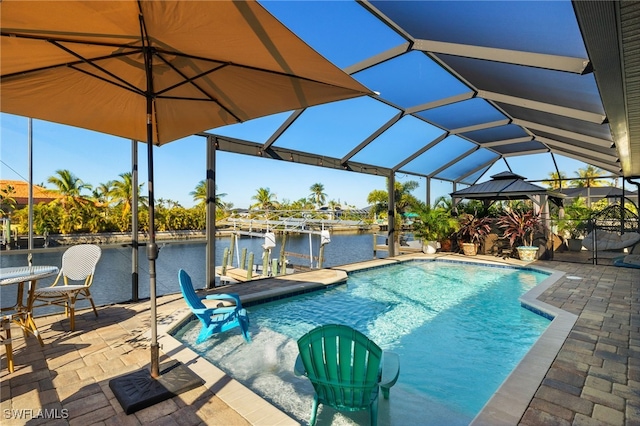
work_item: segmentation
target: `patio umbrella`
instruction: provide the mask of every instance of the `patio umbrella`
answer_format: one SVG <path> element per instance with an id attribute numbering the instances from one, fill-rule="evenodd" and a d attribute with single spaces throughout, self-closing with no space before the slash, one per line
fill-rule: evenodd
<path id="1" fill-rule="evenodd" d="M 155 260 L 157 256 L 154 227 L 153 168 L 153 145 L 160 145 L 201 131 L 266 115 L 368 94 L 367 89 L 318 54 L 254 1 L 6 1 L 2 2 L 1 39 L 0 111 L 75 126 L 148 143 L 149 237 L 148 249 L 152 324 L 151 360 L 151 377 L 159 377 L 155 303 Z"/>

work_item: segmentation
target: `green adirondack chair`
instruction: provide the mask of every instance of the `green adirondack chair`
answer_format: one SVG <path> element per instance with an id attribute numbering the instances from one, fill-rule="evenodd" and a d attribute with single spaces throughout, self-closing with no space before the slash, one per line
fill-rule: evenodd
<path id="1" fill-rule="evenodd" d="M 331 324 L 318 327 L 305 334 L 297 341 L 299 350 L 294 369 L 295 375 L 306 376 L 311 382 L 315 391 L 310 422 L 312 426 L 316 424 L 318 404 L 322 403 L 341 411 L 354 411 L 369 410 L 372 425 L 377 425 L 378 399 L 380 387 L 386 400 L 389 395 L 389 388 L 396 383 L 399 373 L 399 358 L 396 353 L 383 352 L 377 344 L 358 331 L 344 325 Z"/>

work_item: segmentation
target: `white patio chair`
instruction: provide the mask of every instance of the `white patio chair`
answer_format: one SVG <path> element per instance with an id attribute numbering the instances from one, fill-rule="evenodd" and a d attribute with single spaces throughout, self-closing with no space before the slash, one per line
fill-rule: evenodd
<path id="1" fill-rule="evenodd" d="M 70 319 L 70 330 L 75 331 L 75 304 L 77 300 L 89 300 L 97 318 L 97 310 L 89 290 L 92 283 L 96 266 L 101 256 L 100 246 L 88 244 L 81 244 L 73 246 L 66 250 L 62 257 L 62 266 L 56 279 L 50 287 L 35 289 L 33 301 L 31 305 L 32 309 L 43 306 L 54 305 L 65 307 L 65 313 Z M 83 281 L 83 284 L 68 284 L 74 282 Z M 57 285 L 62 277 L 64 285 Z"/>

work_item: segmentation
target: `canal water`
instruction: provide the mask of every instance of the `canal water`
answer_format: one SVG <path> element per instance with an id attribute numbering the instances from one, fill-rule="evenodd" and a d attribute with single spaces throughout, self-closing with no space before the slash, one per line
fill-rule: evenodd
<path id="1" fill-rule="evenodd" d="M 182 268 L 186 270 L 192 278 L 195 288 L 205 287 L 205 243 L 173 242 L 171 243 L 159 243 L 160 251 L 156 264 L 157 274 L 157 296 L 180 292 L 177 276 L 177 271 Z M 91 293 L 97 305 L 104 305 L 132 300 L 131 259 L 132 255 L 130 247 L 103 248 L 102 256 L 97 266 Z M 325 255 L 324 268 L 373 259 L 373 233 L 359 233 L 357 234 L 332 234 L 330 243 L 325 246 Z M 311 248 L 313 256 L 318 256 L 320 241 L 319 236 L 314 235 L 310 240 L 308 235 L 288 235 L 285 244 L 285 251 L 308 256 Z M 139 299 L 149 298 L 149 284 L 148 263 L 145 247 L 139 247 Z M 243 237 L 238 240 L 238 248 L 254 254 L 254 264 L 262 265 L 262 258 L 264 239 L 256 237 Z M 52 265 L 60 267 L 63 250 L 53 250 L 46 253 L 37 253 L 33 255 L 33 265 Z M 14 252 L 2 252 L 0 259 L 0 267 L 23 266 L 27 264 L 27 254 Z M 227 237 L 216 238 L 216 266 L 222 265 L 224 248 L 229 248 L 231 239 Z M 1 292 L 2 306 L 9 305 L 15 300 L 16 286 L 2 286 Z M 310 260 L 292 256 L 288 257 L 289 263 L 310 267 Z M 277 235 L 276 247 L 272 251 L 272 258 L 278 258 L 283 237 Z M 55 277 L 39 280 L 38 287 L 52 284 Z M 387 252 L 378 252 L 377 257 L 386 257 Z M 80 307 L 88 306 L 88 302 L 79 302 Z M 233 265 L 237 265 L 238 258 L 234 254 Z M 47 308 L 42 308 L 38 313 L 46 313 Z"/>

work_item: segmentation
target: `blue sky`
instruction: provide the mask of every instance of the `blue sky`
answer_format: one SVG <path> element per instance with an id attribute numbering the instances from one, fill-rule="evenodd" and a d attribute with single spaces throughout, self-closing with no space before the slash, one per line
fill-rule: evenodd
<path id="1" fill-rule="evenodd" d="M 367 195 L 374 189 L 386 189 L 385 177 L 327 169 L 218 151 L 216 162 L 216 176 L 219 192 L 228 194 L 222 200 L 240 208 L 249 207 L 258 187 L 269 187 L 279 201 L 288 200 L 292 201 L 310 195 L 309 187 L 315 183 L 323 183 L 328 198 L 361 208 L 366 206 Z M 131 144 L 130 140 L 72 127 L 33 119 L 33 179 L 36 184 L 45 183 L 58 169 L 68 169 L 84 181 L 94 186 L 118 178 L 119 174 L 131 171 Z M 179 201 L 185 207 L 193 206 L 193 199 L 189 194 L 205 176 L 206 167 L 204 138 L 193 136 L 154 148 L 155 197 Z M 28 118 L 0 113 L 0 179 L 28 180 Z M 549 154 L 539 157 L 535 155 L 509 159 L 515 172 L 531 179 L 544 179 L 552 169 Z M 147 189 L 146 144 L 138 144 L 140 183 L 145 183 L 144 193 Z M 583 163 L 557 156 L 560 169 L 571 177 Z M 432 185 L 432 200 L 453 190 L 450 183 L 433 180 Z M 421 184 L 414 194 L 420 199 L 425 200 L 425 179 L 398 173 L 397 181 L 416 180 Z M 486 176 L 506 170 L 504 163 L 500 161 L 487 172 Z M 248 127 L 258 125 L 258 120 L 241 125 Z"/>
<path id="2" fill-rule="evenodd" d="M 267 187 L 276 194 L 279 201 L 287 199 L 292 201 L 310 195 L 310 185 L 318 182 L 323 184 L 328 198 L 338 200 L 359 207 L 366 207 L 366 198 L 369 192 L 375 189 L 385 189 L 385 178 L 325 169 L 223 152 L 217 152 L 216 175 L 219 192 L 228 194 L 222 200 L 233 203 L 235 207 L 247 207 L 253 202 L 251 198 L 259 187 Z M 118 178 L 119 174 L 131 171 L 131 140 L 33 119 L 33 179 L 36 184 L 43 183 L 59 169 L 68 169 L 84 181 L 94 186 Z M 206 177 L 205 143 L 203 138 L 193 136 L 154 148 L 155 197 L 175 200 L 186 206 L 194 205 L 190 193 L 198 182 Z M 6 114 L 0 114 L 1 158 L 0 178 L 14 180 L 28 180 L 28 122 L 27 118 Z M 146 144 L 138 144 L 139 180 L 146 183 L 143 191 L 147 190 Z"/>
<path id="3" fill-rule="evenodd" d="M 311 184 L 323 183 L 328 199 L 361 208 L 366 206 L 367 195 L 374 189 L 387 189 L 384 177 L 328 169 L 223 152 L 218 152 L 216 166 L 217 192 L 227 194 L 222 200 L 239 208 L 249 207 L 258 188 L 266 187 L 276 194 L 278 201 L 292 201 L 309 196 Z M 266 8 L 316 50 L 339 67 L 344 68 L 398 45 L 405 41 L 354 2 L 314 2 L 261 1 Z M 67 169 L 94 187 L 131 170 L 131 144 L 130 140 L 33 119 L 34 183 L 43 183 L 59 169 Z M 367 97 L 309 108 L 277 141 L 276 146 L 341 158 L 399 111 Z M 442 96 L 452 96 L 469 90 L 457 80 L 433 65 L 425 55 L 412 53 L 358 73 L 354 77 L 371 89 L 405 107 L 420 105 Z M 205 139 L 192 136 L 154 149 L 155 197 L 174 200 L 187 207 L 194 204 L 189 194 L 205 176 Z M 367 163 L 374 158 L 384 166 L 392 167 L 441 134 L 442 130 L 414 117 L 405 117 L 390 131 L 386 132 L 353 157 L 353 161 Z M 28 180 L 27 156 L 27 118 L 0 113 L 0 179 Z M 213 132 L 263 144 L 289 114 L 283 113 L 213 130 Z M 545 179 L 555 169 L 551 155 L 547 153 L 507 159 L 513 171 L 531 180 Z M 434 170 L 442 164 L 468 150 L 470 143 L 461 139 L 448 145 L 445 153 L 437 149 L 427 158 L 420 158 L 421 164 L 412 166 L 417 170 Z M 572 178 L 584 164 L 566 157 L 556 156 L 559 169 Z M 431 186 L 431 201 L 454 190 L 451 183 L 433 180 Z M 139 182 L 147 181 L 146 144 L 139 144 Z M 413 194 L 425 201 L 425 179 L 397 173 L 397 181 L 417 180 L 420 186 Z M 491 175 L 507 170 L 505 162 L 500 160 L 480 178 L 486 181 Z M 485 110 L 476 105 L 481 100 L 469 100 L 474 108 L 463 115 Z M 443 109 L 440 120 L 458 117 Z M 569 44 L 568 49 L 578 55 L 581 45 Z M 571 9 L 569 1 L 551 5 Z M 388 78 L 387 67 L 395 67 L 392 71 L 397 78 Z M 578 28 L 573 21 L 559 27 Z M 496 155 L 486 150 L 478 150 L 477 154 Z M 478 165 L 490 159 L 472 159 Z M 513 26 L 518 24 L 500 21 L 500 25 Z M 581 40 L 574 33 L 568 40 Z M 421 71 L 412 74 L 410 68 Z M 493 120 L 483 116 L 481 121 Z"/>

